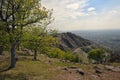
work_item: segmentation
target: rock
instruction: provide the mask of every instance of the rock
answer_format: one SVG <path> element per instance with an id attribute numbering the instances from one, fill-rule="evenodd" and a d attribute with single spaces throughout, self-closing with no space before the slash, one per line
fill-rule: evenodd
<path id="1" fill-rule="evenodd" d="M 102 69 L 98 66 L 94 65 L 93 68 L 96 69 Z"/>
<path id="2" fill-rule="evenodd" d="M 95 73 L 101 74 L 103 71 L 99 69 L 95 69 Z"/>
<path id="3" fill-rule="evenodd" d="M 95 73 L 101 74 L 103 72 L 101 68 L 101 67 L 95 65 L 95 66 L 92 67 L 95 69 Z"/>
<path id="4" fill-rule="evenodd" d="M 84 70 L 81 69 L 76 66 L 71 66 L 69 67 L 65 67 L 62 69 L 68 71 L 72 72 L 70 71 L 76 71 L 74 72 L 81 74 L 79 75 L 84 75 L 85 74 Z"/>
<path id="5" fill-rule="evenodd" d="M 65 63 L 67 61 L 65 60 L 59 60 L 63 63 Z"/>
<path id="6" fill-rule="evenodd" d="M 85 73 L 82 69 L 76 69 L 76 72 L 82 75 L 86 74 Z"/>
<path id="7" fill-rule="evenodd" d="M 118 67 L 110 66 L 106 65 L 105 68 L 106 70 L 116 72 L 120 72 L 120 68 Z"/>
<path id="8" fill-rule="evenodd" d="M 93 78 L 98 79 L 100 77 L 97 75 L 91 75 Z"/>
<path id="9" fill-rule="evenodd" d="M 105 65 L 105 69 L 109 71 L 111 71 L 114 67 L 115 66 L 111 66 Z"/>
<path id="10" fill-rule="evenodd" d="M 23 49 L 21 50 L 27 54 L 25 55 L 31 55 L 32 57 L 33 53 L 31 50 L 27 49 Z"/>
<path id="11" fill-rule="evenodd" d="M 70 70 L 66 67 L 65 67 L 62 69 L 68 71 Z"/>
<path id="12" fill-rule="evenodd" d="M 76 66 L 71 66 L 67 68 L 74 69 L 78 69 L 78 67 Z"/>
<path id="13" fill-rule="evenodd" d="M 115 72 L 120 72 L 120 68 L 116 67 L 111 70 Z"/>

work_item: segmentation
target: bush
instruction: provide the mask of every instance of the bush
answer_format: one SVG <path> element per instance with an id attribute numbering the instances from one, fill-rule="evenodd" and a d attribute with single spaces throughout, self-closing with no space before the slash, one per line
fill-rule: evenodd
<path id="1" fill-rule="evenodd" d="M 52 58 L 57 58 L 65 60 L 68 60 L 72 62 L 81 62 L 81 59 L 79 55 L 78 54 L 74 54 L 71 52 L 67 52 L 63 51 L 58 48 L 51 48 L 47 47 L 45 51 L 45 47 L 44 50 L 44 54 L 45 54 Z"/>
<path id="2" fill-rule="evenodd" d="M 99 63 L 101 63 L 105 57 L 105 51 L 102 49 L 95 49 L 91 50 L 88 54 L 88 58 L 91 59 L 92 59 L 98 62 Z"/>

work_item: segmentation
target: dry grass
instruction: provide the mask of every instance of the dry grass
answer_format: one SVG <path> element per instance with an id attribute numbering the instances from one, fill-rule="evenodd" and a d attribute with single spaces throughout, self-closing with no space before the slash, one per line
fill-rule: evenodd
<path id="1" fill-rule="evenodd" d="M 101 74 L 96 74 L 93 68 L 93 65 L 91 64 L 88 65 L 76 63 L 64 62 L 64 63 L 62 62 L 58 59 L 49 58 L 44 55 L 38 55 L 38 61 L 34 61 L 32 60 L 33 56 L 27 56 L 19 55 L 19 59 L 15 68 L 6 72 L 0 73 L 0 80 L 119 80 L 120 78 L 120 76 L 119 78 L 120 73 L 114 72 L 110 72 L 106 71 Z M 85 75 L 83 76 L 79 74 L 74 71 L 67 71 L 63 70 L 64 67 L 68 67 L 69 66 L 76 66 L 84 70 L 85 71 Z"/>

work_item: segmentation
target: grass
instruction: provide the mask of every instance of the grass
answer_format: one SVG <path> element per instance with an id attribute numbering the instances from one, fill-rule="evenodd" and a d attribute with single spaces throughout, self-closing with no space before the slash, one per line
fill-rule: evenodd
<path id="1" fill-rule="evenodd" d="M 79 64 L 67 62 L 62 63 L 64 62 L 62 62 L 58 59 L 54 58 L 50 58 L 44 55 L 40 54 L 38 56 L 38 61 L 34 61 L 32 60 L 33 56 L 27 56 L 19 55 L 19 59 L 17 63 L 15 68 L 6 72 L 1 73 L 0 76 L 0 80 L 37 80 L 35 79 L 39 80 L 56 80 L 55 78 L 57 77 L 55 76 L 59 76 L 58 75 L 63 73 L 63 67 L 73 66 L 77 66 L 83 68 L 84 66 Z M 50 61 L 52 62 L 49 62 Z"/>
<path id="2" fill-rule="evenodd" d="M 33 56 L 27 56 L 25 55 L 24 57 L 23 53 L 21 56 L 19 53 L 19 59 L 17 63 L 15 68 L 11 70 L 1 73 L 0 74 L 0 80 L 76 80 L 74 76 L 76 76 L 76 74 L 68 73 L 67 73 L 64 71 L 63 70 L 64 67 L 72 66 L 76 66 L 82 69 L 86 72 L 89 72 L 93 70 L 93 65 L 91 64 L 87 65 L 78 63 L 64 62 L 64 63 L 62 62 L 58 59 L 54 58 L 50 58 L 44 55 L 40 54 L 38 56 L 38 61 L 34 61 L 32 60 Z M 6 63 L 2 63 L 2 66 L 0 63 L 0 67 L 6 67 L 9 61 Z M 114 63 L 113 65 L 114 65 L 118 66 L 119 64 Z M 87 80 L 93 80 L 91 79 L 85 79 Z M 66 77 L 68 76 L 71 78 Z M 80 79 L 83 80 L 84 80 L 84 79 Z"/>
<path id="3" fill-rule="evenodd" d="M 114 63 L 116 62 L 110 64 L 110 65 L 115 66 L 119 67 L 118 66 L 120 67 L 120 63 Z"/>
<path id="4" fill-rule="evenodd" d="M 0 73 L 0 80 L 28 80 L 30 77 L 30 80 L 33 80 L 34 78 L 38 78 L 42 80 L 47 80 L 51 79 L 52 80 L 55 76 L 60 73 L 60 70 L 55 67 L 57 66 L 53 65 L 52 65 L 46 61 L 50 60 L 49 58 L 42 55 L 38 55 L 39 57 L 39 61 L 34 61 L 32 60 L 32 56 L 20 56 L 20 58 L 16 65 L 17 66 L 13 69 L 3 73 Z M 5 66 L 5 63 L 4 64 Z M 56 73 L 57 71 L 57 74 Z"/>
<path id="5" fill-rule="evenodd" d="M 8 52 L 4 52 L 3 55 L 0 55 L 0 70 L 2 70 L 8 67 L 10 62 L 10 55 L 9 57 L 10 54 Z"/>

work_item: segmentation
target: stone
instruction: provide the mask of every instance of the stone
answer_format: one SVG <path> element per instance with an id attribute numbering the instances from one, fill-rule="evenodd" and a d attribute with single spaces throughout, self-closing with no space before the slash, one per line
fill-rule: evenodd
<path id="1" fill-rule="evenodd" d="M 103 71 L 99 69 L 95 69 L 95 73 L 100 74 L 103 72 Z"/>
<path id="2" fill-rule="evenodd" d="M 70 70 L 66 67 L 65 67 L 62 69 L 68 71 Z"/>
<path id="3" fill-rule="evenodd" d="M 75 71 L 80 74 L 83 75 L 86 73 L 81 69 L 76 69 Z"/>
<path id="4" fill-rule="evenodd" d="M 106 65 L 105 68 L 106 70 L 116 72 L 120 72 L 120 68 L 118 67 L 110 66 Z"/>
<path id="5" fill-rule="evenodd" d="M 78 67 L 76 66 L 71 66 L 67 68 L 74 69 L 78 69 Z"/>

